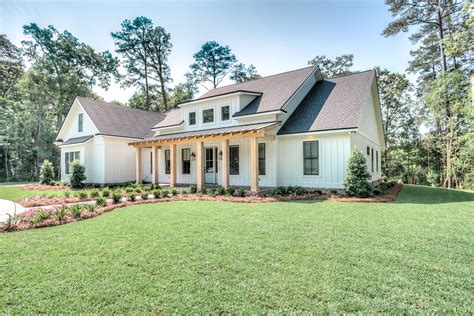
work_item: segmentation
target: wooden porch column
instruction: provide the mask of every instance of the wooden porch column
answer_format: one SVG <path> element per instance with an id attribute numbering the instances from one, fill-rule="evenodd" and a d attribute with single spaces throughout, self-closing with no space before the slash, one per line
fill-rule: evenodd
<path id="1" fill-rule="evenodd" d="M 252 137 L 251 139 L 250 137 L 250 144 L 251 166 L 251 191 L 256 192 L 260 191 L 259 190 L 259 185 L 258 164 L 258 148 L 257 139 L 256 137 Z"/>
<path id="2" fill-rule="evenodd" d="M 176 175 L 176 144 L 170 144 L 170 185 L 171 187 L 175 187 L 177 178 Z"/>
<path id="3" fill-rule="evenodd" d="M 152 184 L 157 184 L 158 182 L 158 167 L 157 150 L 157 146 L 152 146 Z"/>
<path id="4" fill-rule="evenodd" d="M 196 145 L 197 152 L 196 155 L 196 160 L 197 186 L 197 190 L 201 190 L 203 188 L 204 184 L 204 146 L 203 142 L 197 142 Z"/>
<path id="5" fill-rule="evenodd" d="M 229 149 L 229 141 L 230 140 L 226 139 L 221 142 L 222 160 L 222 166 L 221 170 L 222 174 L 222 185 L 225 189 L 229 187 L 229 153 L 228 155 Z"/>
<path id="6" fill-rule="evenodd" d="M 136 147 L 136 184 L 141 184 L 142 182 L 142 150 L 140 147 Z"/>

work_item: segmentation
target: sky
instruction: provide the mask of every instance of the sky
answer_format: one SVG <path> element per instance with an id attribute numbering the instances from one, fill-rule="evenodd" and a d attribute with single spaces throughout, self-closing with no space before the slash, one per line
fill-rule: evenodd
<path id="1" fill-rule="evenodd" d="M 205 41 L 214 40 L 223 45 L 229 45 L 240 62 L 255 65 L 259 73 L 264 76 L 305 67 L 308 61 L 317 55 L 325 55 L 332 58 L 347 53 L 354 54 L 354 70 L 366 70 L 377 66 L 401 73 L 407 68 L 411 46 L 406 33 L 387 38 L 381 35 L 384 27 L 392 20 L 388 8 L 381 0 L 323 0 L 319 1 L 287 0 L 262 1 L 258 0 L 206 0 L 145 1 L 141 0 L 78 0 L 74 1 L 58 0 L 32 0 L 26 1 L 0 0 L 0 33 L 5 34 L 14 44 L 19 45 L 25 38 L 22 32 L 22 25 L 34 22 L 43 27 L 53 25 L 60 31 L 67 30 L 82 41 L 99 51 L 108 50 L 114 52 L 115 46 L 109 33 L 120 30 L 120 23 L 125 19 L 133 19 L 138 16 L 145 16 L 171 33 L 173 49 L 169 59 L 173 85 L 184 81 L 184 76 L 193 60 L 192 56 Z M 107 91 L 97 88 L 93 89 L 107 101 L 117 100 L 125 103 L 136 89 L 124 89 L 114 82 Z M 231 83 L 228 79 L 223 84 Z"/>

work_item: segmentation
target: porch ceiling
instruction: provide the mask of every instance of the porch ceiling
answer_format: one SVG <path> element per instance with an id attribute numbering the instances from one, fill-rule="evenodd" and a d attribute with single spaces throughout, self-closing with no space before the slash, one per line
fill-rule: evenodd
<path id="1" fill-rule="evenodd" d="M 275 127 L 281 122 L 277 121 L 270 122 L 242 125 L 228 127 L 185 132 L 162 135 L 138 141 L 129 143 L 130 146 L 137 147 L 148 147 L 152 145 L 159 145 L 183 143 L 189 143 L 201 141 L 214 141 L 228 139 L 248 137 L 265 137 L 265 131 Z"/>

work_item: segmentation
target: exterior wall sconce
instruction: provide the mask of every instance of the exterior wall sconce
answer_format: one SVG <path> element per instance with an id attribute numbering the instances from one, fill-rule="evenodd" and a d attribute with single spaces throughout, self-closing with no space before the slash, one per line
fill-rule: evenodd
<path id="1" fill-rule="evenodd" d="M 222 159 L 223 154 L 221 150 L 218 155 L 218 159 L 221 160 L 222 160 Z"/>
<path id="2" fill-rule="evenodd" d="M 192 162 L 193 161 L 194 161 L 196 156 L 193 151 L 190 156 Z"/>

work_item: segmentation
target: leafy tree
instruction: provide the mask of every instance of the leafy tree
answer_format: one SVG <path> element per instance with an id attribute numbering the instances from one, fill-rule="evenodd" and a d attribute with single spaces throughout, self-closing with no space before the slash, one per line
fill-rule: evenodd
<path id="1" fill-rule="evenodd" d="M 258 73 L 254 65 L 250 64 L 247 68 L 245 64 L 239 63 L 234 68 L 231 74 L 230 79 L 236 82 L 236 83 L 240 83 L 252 80 L 261 78 L 261 77 Z"/>
<path id="2" fill-rule="evenodd" d="M 171 108 L 176 107 L 178 104 L 186 102 L 192 100 L 194 96 L 198 91 L 198 90 L 197 86 L 192 82 L 188 81 L 187 82 L 176 85 L 172 90 L 170 94 L 169 103 Z"/>
<path id="3" fill-rule="evenodd" d="M 19 49 L 9 41 L 6 35 L 0 34 L 0 97 L 5 98 L 14 86 L 15 86 L 23 71 L 22 59 Z"/>
<path id="4" fill-rule="evenodd" d="M 72 168 L 70 182 L 70 186 L 73 188 L 82 188 L 84 185 L 84 181 L 87 179 L 85 175 L 85 166 L 81 164 L 80 165 L 80 161 L 76 160 L 72 162 L 71 167 Z"/>
<path id="5" fill-rule="evenodd" d="M 338 56 L 333 60 L 332 60 L 324 55 L 318 55 L 314 58 L 308 61 L 308 65 L 319 66 L 322 73 L 324 77 L 330 78 L 350 74 L 353 72 L 349 69 L 353 66 L 353 58 L 354 58 L 353 54 L 343 54 L 345 55 Z"/>
<path id="6" fill-rule="evenodd" d="M 369 197 L 373 195 L 373 187 L 370 180 L 371 176 L 368 170 L 365 157 L 359 150 L 353 150 L 349 158 L 347 171 L 346 176 L 344 182 L 344 187 L 346 192 L 349 196 L 362 197 Z"/>
<path id="7" fill-rule="evenodd" d="M 48 160 L 44 160 L 41 166 L 40 171 L 40 183 L 43 184 L 49 185 L 54 179 L 54 171 L 53 164 Z"/>
<path id="8" fill-rule="evenodd" d="M 158 90 L 161 95 L 163 103 L 163 109 L 168 109 L 168 90 L 167 85 L 171 82 L 170 69 L 168 62 L 168 58 L 171 52 L 172 47 L 170 34 L 163 27 L 159 26 L 155 27 L 150 19 L 142 16 L 135 18 L 133 21 L 127 20 L 122 21 L 122 31 L 110 33 L 117 47 L 117 52 L 123 55 L 125 66 L 127 71 L 124 82 L 127 86 L 133 85 L 139 87 L 145 94 L 145 102 L 147 110 L 157 110 L 160 108 L 152 106 L 151 97 Z"/>
<path id="9" fill-rule="evenodd" d="M 214 41 L 208 41 L 202 45 L 200 51 L 199 51 L 193 55 L 194 63 L 190 65 L 190 71 L 186 75 L 188 79 L 197 84 L 202 84 L 207 82 L 211 83 L 213 89 L 215 88 L 220 84 L 227 74 L 231 72 L 237 61 L 229 46 L 223 46 Z"/>

